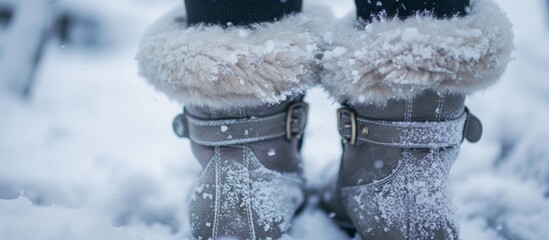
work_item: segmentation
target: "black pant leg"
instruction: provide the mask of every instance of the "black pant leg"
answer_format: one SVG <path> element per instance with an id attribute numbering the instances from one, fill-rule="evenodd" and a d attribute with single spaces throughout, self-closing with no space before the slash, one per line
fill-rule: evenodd
<path id="1" fill-rule="evenodd" d="M 247 25 L 255 23 L 273 21 L 282 18 L 284 15 L 295 12 L 300 12 L 302 7 L 302 0 L 185 0 L 188 22 L 192 25 L 201 23 L 210 24 L 235 25 Z"/>
<path id="2" fill-rule="evenodd" d="M 428 12 L 438 18 L 447 18 L 455 16 L 464 16 L 466 13 L 466 8 L 469 6 L 470 0 L 354 0 L 357 8 L 357 16 L 362 19 L 368 21 L 376 18 L 381 15 L 388 17 L 393 17 L 397 16 L 401 19 L 405 19 L 418 13 L 423 13 Z"/>

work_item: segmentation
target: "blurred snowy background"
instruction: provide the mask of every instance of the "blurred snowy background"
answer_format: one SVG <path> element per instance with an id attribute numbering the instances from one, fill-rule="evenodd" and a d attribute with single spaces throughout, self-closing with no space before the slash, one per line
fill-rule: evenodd
<path id="1" fill-rule="evenodd" d="M 0 0 L 0 240 L 7 240 L 162 239 L 184 239 L 189 233 L 186 210 L 188 193 L 201 169 L 190 153 L 188 142 L 175 137 L 171 130 L 171 120 L 181 110 L 179 106 L 153 90 L 138 76 L 134 56 L 140 36 L 147 24 L 182 1 L 178 0 Z M 478 144 L 464 143 L 462 152 L 451 173 L 455 194 L 455 203 L 459 209 L 463 239 L 487 239 L 532 240 L 549 239 L 549 0 L 496 0 L 505 9 L 515 26 L 517 52 L 513 61 L 500 84 L 469 99 L 468 105 L 485 123 L 485 135 Z M 313 89 L 308 96 L 312 109 L 304 150 L 306 174 L 311 185 L 319 184 L 329 166 L 335 166 L 339 160 L 340 149 L 335 120 L 336 107 L 320 89 Z M 310 207 L 296 219 L 292 234 L 295 239 L 346 239 L 325 213 Z M 322 0 L 340 17 L 353 10 L 352 0 Z"/>

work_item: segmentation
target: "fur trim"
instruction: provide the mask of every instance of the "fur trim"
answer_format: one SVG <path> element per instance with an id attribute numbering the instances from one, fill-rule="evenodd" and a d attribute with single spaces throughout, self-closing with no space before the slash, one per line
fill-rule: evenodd
<path id="1" fill-rule="evenodd" d="M 335 39 L 329 50 L 325 52 L 323 59 L 324 70 L 322 79 L 324 88 L 337 100 L 341 102 L 385 104 L 389 99 L 410 99 L 427 89 L 443 92 L 466 94 L 488 87 L 497 81 L 504 72 L 511 59 L 511 53 L 514 48 L 513 41 L 512 25 L 506 15 L 493 0 L 472 0 L 469 14 L 462 18 L 436 19 L 431 16 L 417 16 L 405 20 L 393 19 L 384 19 L 367 24 L 353 19 L 354 24 L 349 24 L 349 21 L 334 32 Z"/>
<path id="2" fill-rule="evenodd" d="M 295 14 L 276 22 L 258 24 L 248 27 L 230 27 L 226 29 L 219 26 L 199 26 L 187 27 L 185 22 L 177 23 L 175 19 L 184 20 L 185 9 L 178 8 L 160 19 L 149 28 L 142 40 L 137 57 L 141 76 L 145 78 L 158 90 L 166 94 L 172 99 L 185 104 L 214 107 L 253 106 L 278 103 L 290 96 L 303 93 L 306 89 L 316 84 L 320 78 L 319 60 L 315 57 L 321 53 L 318 45 L 319 37 L 311 32 L 317 24 L 313 16 L 325 17 L 331 14 L 318 13 L 319 9 L 312 9 L 314 14 Z"/>

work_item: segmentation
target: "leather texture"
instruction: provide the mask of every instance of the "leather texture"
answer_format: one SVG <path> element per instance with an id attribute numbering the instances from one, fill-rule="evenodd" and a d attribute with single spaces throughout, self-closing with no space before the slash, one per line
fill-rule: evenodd
<path id="1" fill-rule="evenodd" d="M 341 222 L 350 221 L 362 239 L 458 239 L 458 225 L 452 206 L 448 175 L 451 167 L 458 155 L 464 132 L 474 138 L 478 137 L 478 119 L 465 111 L 463 95 L 426 91 L 410 101 L 392 100 L 384 106 L 364 104 L 346 106 L 360 119 L 366 119 L 370 127 L 368 133 L 370 139 L 377 139 L 378 141 L 359 140 L 353 144 L 348 141 L 349 135 L 343 131 L 344 149 L 339 176 L 331 198 L 324 198 L 325 205 L 335 210 L 336 216 Z M 465 127 L 469 121 L 474 126 L 466 132 Z M 395 140 L 395 134 L 402 134 Z M 361 134 L 359 126 L 356 134 Z"/>
<path id="2" fill-rule="evenodd" d="M 301 131 L 305 124 L 306 108 L 299 108 L 289 111 L 290 107 L 300 102 L 300 98 L 294 98 L 280 104 L 255 108 L 221 109 L 187 106 L 184 111 L 188 122 L 190 118 L 211 127 L 194 129 L 203 131 L 189 134 L 197 136 L 202 134 L 211 136 L 199 136 L 200 139 L 209 139 L 207 146 L 191 141 L 193 152 L 204 169 L 191 197 L 190 215 L 192 234 L 195 239 L 278 239 L 286 237 L 294 214 L 304 201 L 302 169 L 300 153 L 301 139 L 298 135 L 288 140 L 285 135 L 267 138 L 258 138 L 254 141 L 247 141 L 240 143 L 218 141 L 219 136 L 224 139 L 227 132 L 231 132 L 237 137 L 244 137 L 235 135 L 246 130 L 251 134 L 252 130 L 245 127 L 256 128 L 261 126 L 250 124 L 254 119 L 266 124 L 276 122 L 275 126 L 271 126 L 262 130 L 254 130 L 257 136 L 269 135 L 275 128 L 285 133 L 286 112 L 293 112 L 289 119 L 296 116 L 294 123 L 298 126 L 295 131 Z"/>

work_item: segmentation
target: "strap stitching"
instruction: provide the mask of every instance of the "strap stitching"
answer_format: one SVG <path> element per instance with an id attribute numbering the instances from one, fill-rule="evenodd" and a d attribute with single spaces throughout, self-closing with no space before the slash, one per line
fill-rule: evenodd
<path id="1" fill-rule="evenodd" d="M 414 144 L 398 142 L 394 142 L 390 143 L 386 142 L 380 142 L 360 137 L 357 137 L 357 139 L 367 142 L 373 143 L 376 144 L 393 146 L 397 147 L 408 146 L 414 146 L 414 148 L 422 148 L 420 147 L 432 148 L 434 144 L 438 146 L 436 147 L 448 147 L 456 145 L 459 145 L 459 141 L 458 143 L 443 142 L 425 143 L 416 144 L 415 142 Z M 342 134 L 342 136 L 346 137 L 350 137 L 352 136 L 346 134 Z"/>
<path id="2" fill-rule="evenodd" d="M 246 202 L 248 215 L 250 223 L 250 229 L 248 229 L 253 240 L 257 239 L 256 238 L 255 228 L 254 223 L 252 209 L 251 183 L 252 183 L 251 179 L 250 166 L 249 152 L 249 148 L 246 144 L 243 148 L 243 158 L 245 166 L 247 176 L 248 180 L 249 181 L 247 185 L 248 189 L 246 196 Z"/>
<path id="3" fill-rule="evenodd" d="M 395 122 L 390 121 L 376 120 L 371 120 L 363 118 L 357 117 L 356 120 L 360 122 L 366 123 L 370 123 L 383 126 L 392 127 L 397 127 L 402 128 L 409 127 L 409 125 L 416 125 L 415 128 L 430 128 L 429 124 L 438 123 L 459 123 L 466 114 L 464 112 L 460 118 L 444 121 L 427 121 L 423 122 L 401 121 L 393 121 Z M 396 126 L 398 125 L 405 125 L 403 126 Z M 419 125 L 421 126 L 416 126 Z"/>
<path id="4" fill-rule="evenodd" d="M 416 125 L 411 127 L 416 128 L 433 128 L 429 125 L 432 124 L 446 123 L 453 124 L 458 124 L 462 121 L 466 119 L 466 113 L 464 113 L 459 118 L 451 120 L 443 121 L 430 121 L 422 122 L 402 121 L 398 121 L 390 122 L 392 121 L 375 120 L 371 120 L 363 118 L 357 117 L 356 120 L 360 122 L 376 124 L 377 125 L 385 126 L 389 127 L 406 128 L 410 127 L 410 125 Z"/>
<path id="5" fill-rule="evenodd" d="M 253 123 L 272 120 L 277 118 L 283 116 L 285 117 L 286 113 L 282 113 L 275 115 L 261 118 L 245 119 L 240 119 L 218 120 L 200 120 L 187 116 L 188 122 L 198 126 L 212 127 L 215 126 L 231 125 L 240 124 Z"/>
<path id="6" fill-rule="evenodd" d="M 265 140 L 280 137 L 286 135 L 285 131 L 283 131 L 280 133 L 264 136 L 252 138 L 240 138 L 222 141 L 205 141 L 197 140 L 192 136 L 189 137 L 193 142 L 199 144 L 199 145 L 214 146 L 228 145 L 239 144 L 247 143 Z"/>

